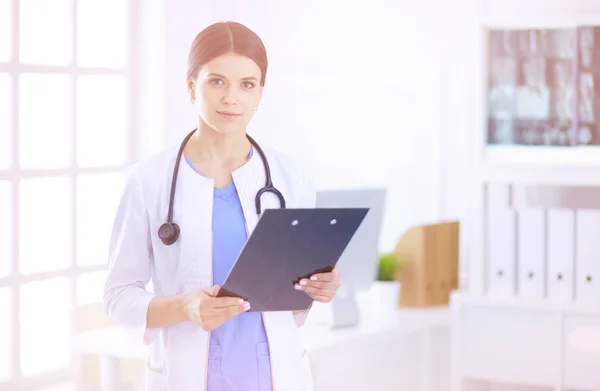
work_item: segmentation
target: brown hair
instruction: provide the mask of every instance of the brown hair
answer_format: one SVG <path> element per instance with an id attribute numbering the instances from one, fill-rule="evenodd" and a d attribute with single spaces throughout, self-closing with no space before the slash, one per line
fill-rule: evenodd
<path id="1" fill-rule="evenodd" d="M 187 80 L 195 79 L 201 67 L 208 62 L 224 54 L 233 53 L 244 56 L 252 60 L 258 65 L 261 70 L 261 79 L 260 84 L 264 87 L 268 64 L 266 50 L 262 41 L 259 36 L 247 27 L 240 23 L 236 22 L 218 22 L 207 27 L 196 36 L 192 43 L 188 59 L 188 65 Z"/>

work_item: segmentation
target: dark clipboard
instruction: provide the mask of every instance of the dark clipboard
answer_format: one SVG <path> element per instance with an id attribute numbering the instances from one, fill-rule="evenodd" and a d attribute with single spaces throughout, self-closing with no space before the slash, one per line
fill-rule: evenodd
<path id="1" fill-rule="evenodd" d="M 344 250 L 356 232 L 370 208 L 321 208 L 319 209 L 266 209 L 261 215 L 255 228 L 245 244 L 219 292 L 218 296 L 240 297 L 250 302 L 252 312 L 303 310 L 308 308 L 314 300 L 304 292 L 295 290 L 294 286 L 300 279 L 309 277 L 313 274 L 333 270 Z"/>

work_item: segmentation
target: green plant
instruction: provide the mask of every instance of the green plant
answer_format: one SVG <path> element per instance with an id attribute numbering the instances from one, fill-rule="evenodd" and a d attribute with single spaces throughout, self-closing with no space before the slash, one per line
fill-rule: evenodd
<path id="1" fill-rule="evenodd" d="M 395 281 L 395 274 L 396 270 L 400 267 L 400 263 L 393 252 L 387 252 L 379 255 L 379 265 L 377 277 L 377 281 Z"/>

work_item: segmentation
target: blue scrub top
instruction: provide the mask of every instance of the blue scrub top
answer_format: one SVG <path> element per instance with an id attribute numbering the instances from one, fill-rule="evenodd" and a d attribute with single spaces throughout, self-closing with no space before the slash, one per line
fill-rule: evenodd
<path id="1" fill-rule="evenodd" d="M 245 312 L 231 319 L 210 333 L 208 373 L 208 391 L 272 391 L 270 360 L 268 345 L 261 312 Z M 225 189 L 214 188 L 214 194 L 212 218 L 213 244 L 213 285 L 222 285 L 247 239 L 245 220 L 235 184 L 231 182 Z M 187 163 L 193 168 L 186 156 Z"/>

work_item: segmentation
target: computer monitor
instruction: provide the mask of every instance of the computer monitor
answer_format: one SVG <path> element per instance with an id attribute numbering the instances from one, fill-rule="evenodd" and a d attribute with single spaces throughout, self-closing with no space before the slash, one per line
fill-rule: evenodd
<path id="1" fill-rule="evenodd" d="M 369 211 L 338 261 L 337 267 L 342 277 L 342 288 L 334 300 L 333 305 L 335 327 L 352 326 L 358 324 L 358 311 L 356 307 L 356 292 L 368 290 L 376 279 L 379 262 L 379 243 L 386 197 L 388 189 L 382 188 L 364 188 L 360 189 L 325 190 L 317 191 L 316 208 L 339 208 L 368 207 Z"/>

